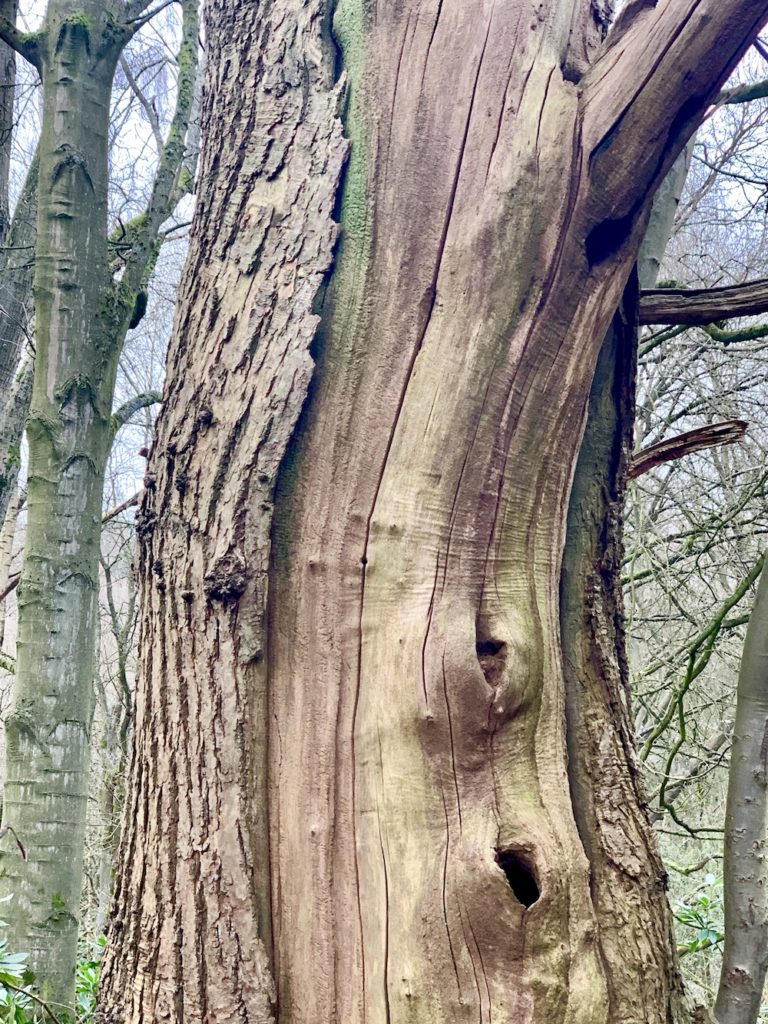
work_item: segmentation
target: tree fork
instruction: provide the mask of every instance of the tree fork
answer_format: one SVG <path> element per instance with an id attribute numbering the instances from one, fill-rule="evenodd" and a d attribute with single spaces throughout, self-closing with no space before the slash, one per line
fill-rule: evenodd
<path id="1" fill-rule="evenodd" d="M 673 953 L 655 852 L 637 806 L 600 851 L 629 876 L 609 915 L 594 892 L 568 786 L 559 586 L 566 510 L 597 355 L 635 258 L 651 195 L 768 11 L 768 2 L 630 4 L 604 49 L 588 3 L 485 2 L 378 5 L 341 0 L 333 24 L 350 87 L 346 122 L 352 150 L 339 211 L 344 233 L 316 339 L 314 309 L 335 236 L 331 219 L 342 154 L 325 5 L 276 0 L 267 13 L 254 0 L 238 5 L 238 35 L 224 3 L 209 3 L 210 69 L 205 111 L 209 133 L 202 174 L 212 193 L 199 212 L 169 362 L 169 384 L 142 514 L 144 641 L 139 719 L 103 1015 L 115 1023 L 146 1019 L 267 1021 L 274 1009 L 281 1024 L 369 1021 L 663 1022 L 683 1016 L 673 965 L 638 1006 L 634 981 Z M 619 719 L 608 715 L 621 795 L 634 793 Z M 605 947 L 629 951 L 625 983 L 617 983 L 602 956 Z M 263 61 L 236 87 L 256 39 Z M 294 109 L 296 81 L 301 80 L 312 114 Z M 649 877 L 657 888 L 638 909 L 633 895 Z M 307 404 L 311 346 L 318 367 Z M 310 190 L 297 210 L 297 176 Z M 308 76 L 289 73 L 308 58 Z M 146 890 L 169 896 L 143 904 Z"/>

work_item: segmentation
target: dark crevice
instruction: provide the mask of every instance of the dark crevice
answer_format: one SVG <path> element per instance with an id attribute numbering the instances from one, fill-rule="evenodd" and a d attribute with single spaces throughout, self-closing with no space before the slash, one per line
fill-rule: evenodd
<path id="1" fill-rule="evenodd" d="M 505 646 L 503 642 L 494 640 L 485 640 L 487 641 L 477 642 L 476 649 L 478 658 L 482 658 L 488 656 L 492 657 L 497 655 L 503 650 Z"/>
<path id="2" fill-rule="evenodd" d="M 489 686 L 495 689 L 502 684 L 505 674 L 507 655 L 507 645 L 502 641 L 492 638 L 482 639 L 478 638 L 476 644 L 476 653 L 482 671 Z"/>
<path id="3" fill-rule="evenodd" d="M 518 901 L 527 909 L 537 902 L 540 896 L 540 890 L 535 874 L 533 870 L 518 851 L 496 849 L 495 854 L 496 862 L 505 874 L 508 883 Z"/>

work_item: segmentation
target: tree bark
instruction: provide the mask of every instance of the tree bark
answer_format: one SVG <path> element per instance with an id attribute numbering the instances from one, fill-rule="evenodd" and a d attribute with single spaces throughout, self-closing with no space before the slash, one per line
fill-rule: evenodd
<path id="1" fill-rule="evenodd" d="M 721 978 L 715 1005 L 715 1018 L 718 1024 L 754 1024 L 759 1015 L 768 967 L 768 900 L 766 896 L 765 859 L 768 816 L 768 571 L 764 568 L 760 578 L 755 604 L 750 618 L 740 670 L 726 812 L 724 880 L 725 940 Z"/>
<path id="2" fill-rule="evenodd" d="M 4 914 L 11 948 L 29 951 L 32 968 L 40 972 L 43 997 L 63 1006 L 72 1006 L 88 778 L 88 756 L 103 468 L 110 438 L 110 400 L 117 360 L 106 344 L 105 318 L 109 282 L 107 258 L 107 135 L 111 81 L 119 49 L 112 43 L 109 12 L 95 0 L 50 0 L 46 17 L 45 42 L 40 44 L 44 98 L 39 160 L 38 224 L 35 257 L 36 367 L 29 424 L 28 520 L 19 597 L 18 659 L 10 712 L 6 718 L 6 772 L 3 817 L 23 839 L 29 858 L 23 862 L 10 844 L 3 847 L 1 890 L 12 897 Z"/>
<path id="3" fill-rule="evenodd" d="M 233 4 L 219 0 L 208 5 L 206 81 L 202 114 L 207 144 L 200 173 L 207 186 L 200 194 L 191 249 L 170 354 L 166 398 L 172 408 L 159 414 L 155 452 L 161 454 L 150 467 L 138 528 L 143 544 L 140 577 L 142 600 L 154 619 L 143 626 L 142 702 L 138 705 L 130 794 L 127 802 L 110 949 L 105 960 L 100 1012 L 104 1021 L 162 1020 L 264 1022 L 272 1019 L 266 770 L 266 635 L 264 625 L 273 490 L 277 471 L 305 399 L 312 370 L 309 348 L 319 319 L 313 308 L 331 262 L 337 231 L 332 219 L 336 191 L 347 151 L 338 115 L 345 90 L 334 76 L 335 55 L 325 5 L 317 1 Z"/>
<path id="4" fill-rule="evenodd" d="M 331 219 L 342 155 L 324 3 L 209 3 L 209 68 L 202 177 L 210 191 L 198 214 L 169 363 L 169 381 L 142 514 L 143 650 L 135 751 L 102 1012 L 104 1020 L 337 1022 L 476 1021 L 659 1024 L 684 1017 L 659 864 L 633 776 L 615 652 L 608 647 L 585 709 L 605 726 L 604 779 L 581 769 L 579 806 L 569 783 L 565 678 L 560 638 L 560 574 L 569 495 L 597 356 L 634 262 L 653 192 L 768 10 L 768 3 L 630 4 L 597 60 L 601 29 L 592 5 L 476 2 L 382 5 L 340 0 L 333 27 L 350 85 L 345 125 L 353 147 L 338 212 L 344 238 L 327 291 L 318 295 L 335 235 Z"/>
<path id="5" fill-rule="evenodd" d="M 117 60 L 137 26 L 121 21 L 124 5 L 93 0 L 50 0 L 43 29 L 33 42 L 43 82 L 43 122 L 39 153 L 38 222 L 35 255 L 36 358 L 31 410 L 27 426 L 29 446 L 28 521 L 19 594 L 18 655 L 11 710 L 5 721 L 7 773 L 3 817 L 23 839 L 29 858 L 23 862 L 10 843 L 4 845 L 0 889 L 12 899 L 4 905 L 11 947 L 28 951 L 45 998 L 69 1008 L 73 1003 L 86 808 L 104 470 L 115 431 L 133 407 L 112 412 L 116 368 L 125 337 L 133 323 L 138 294 L 145 288 L 158 252 L 160 228 L 189 184 L 182 172 L 186 131 L 193 100 L 198 48 L 197 3 L 184 0 L 176 109 L 145 213 L 126 226 L 127 250 L 116 278 L 109 261 L 107 231 L 108 127 L 112 81 Z M 136 399 L 145 405 L 155 395 Z"/>

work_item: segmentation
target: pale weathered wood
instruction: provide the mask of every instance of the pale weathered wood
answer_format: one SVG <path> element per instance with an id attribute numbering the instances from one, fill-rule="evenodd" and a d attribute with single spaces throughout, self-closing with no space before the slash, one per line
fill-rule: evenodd
<path id="1" fill-rule="evenodd" d="M 718 446 L 731 444 L 743 438 L 749 425 L 746 421 L 734 420 L 707 425 L 663 440 L 647 447 L 633 454 L 628 471 L 629 478 L 634 479 L 667 462 L 674 461 L 694 452 Z"/>
<path id="2" fill-rule="evenodd" d="M 651 325 L 705 325 L 724 319 L 768 313 L 768 279 L 759 279 L 739 285 L 704 289 L 652 289 L 642 292 L 640 304 L 640 323 Z"/>

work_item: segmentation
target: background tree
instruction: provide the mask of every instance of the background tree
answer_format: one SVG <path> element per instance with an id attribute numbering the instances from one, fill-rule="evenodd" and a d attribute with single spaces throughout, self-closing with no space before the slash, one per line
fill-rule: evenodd
<path id="1" fill-rule="evenodd" d="M 6 769 L 3 816 L 22 840 L 28 856 L 23 861 L 11 843 L 5 848 L 1 886 L 9 901 L 4 915 L 12 948 L 28 951 L 46 1000 L 72 1007 L 85 830 L 103 484 L 106 462 L 116 430 L 142 403 L 111 413 L 119 357 L 127 331 L 144 315 L 147 279 L 155 263 L 163 225 L 190 182 L 184 163 L 184 141 L 193 99 L 198 45 L 196 3 L 185 3 L 175 116 L 163 145 L 146 209 L 137 212 L 110 237 L 108 213 L 109 122 L 113 76 L 124 47 L 154 13 L 146 3 L 79 3 L 51 0 L 40 32 L 22 35 L 10 21 L 0 22 L 0 35 L 36 66 L 42 78 L 43 104 L 35 249 L 35 377 L 27 431 L 29 455 L 25 552 L 18 595 L 18 653 L 11 708 L 6 717 Z"/>
<path id="2" fill-rule="evenodd" d="M 674 449 L 677 432 L 736 417 L 748 422 L 747 435 L 736 445 L 688 455 L 641 476 L 633 487 L 627 550 L 623 571 L 628 604 L 635 717 L 654 816 L 669 877 L 685 980 L 702 1001 L 713 1002 L 719 979 L 723 934 L 723 890 L 750 869 L 724 873 L 722 861 L 724 803 L 735 709 L 736 679 L 765 533 L 764 316 L 745 320 L 742 313 L 766 308 L 746 302 L 728 304 L 737 294 L 756 299 L 765 283 L 741 287 L 743 281 L 765 275 L 764 229 L 759 181 L 764 160 L 766 63 L 759 40 L 699 132 L 677 224 L 660 276 L 665 289 L 643 299 L 642 309 L 677 308 L 668 327 L 646 327 L 640 348 L 637 447 L 663 440 Z M 708 303 L 710 320 L 690 326 L 691 310 Z M 689 293 L 682 304 L 673 284 L 720 290 Z M 752 917 L 757 928 L 765 911 L 753 902 Z M 756 976 L 744 991 L 760 986 Z"/>

